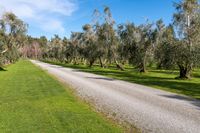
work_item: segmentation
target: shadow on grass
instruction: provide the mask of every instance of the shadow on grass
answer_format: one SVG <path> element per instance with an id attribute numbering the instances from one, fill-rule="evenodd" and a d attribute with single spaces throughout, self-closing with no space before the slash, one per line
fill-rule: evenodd
<path id="1" fill-rule="evenodd" d="M 180 73 L 176 70 L 151 70 L 150 72 L 161 74 L 169 74 L 172 75 L 170 74 L 177 75 Z"/>
<path id="2" fill-rule="evenodd" d="M 116 69 L 112 68 L 106 68 L 104 69 L 96 66 L 91 68 L 87 67 L 83 65 L 76 65 L 66 64 L 47 62 L 49 63 L 59 65 L 64 67 L 68 67 L 76 69 L 76 70 L 73 71 L 81 71 L 88 72 L 100 75 L 102 75 L 117 79 L 128 81 L 134 83 L 140 84 L 153 87 L 164 90 L 181 94 L 187 95 L 200 100 L 200 79 L 190 80 L 178 80 L 174 78 L 178 75 L 178 71 L 164 70 L 155 70 L 149 71 L 149 73 L 142 74 L 133 69 L 128 69 L 125 71 L 120 71 Z M 197 77 L 198 79 L 199 74 L 196 70 L 194 74 L 196 79 Z"/>
<path id="3" fill-rule="evenodd" d="M 169 91 L 177 93 L 180 93 L 188 96 L 192 96 L 193 98 L 200 99 L 200 82 L 198 83 L 191 82 L 190 80 L 183 81 L 177 80 L 173 78 L 163 77 L 155 77 L 149 76 L 145 74 L 127 72 L 115 71 L 107 71 L 87 70 L 83 70 L 81 71 L 88 72 L 89 72 L 101 75 L 108 76 L 114 78 L 123 80 L 144 85 L 158 88 Z"/>
<path id="4" fill-rule="evenodd" d="M 200 78 L 200 74 L 196 73 L 195 73 L 191 76 L 197 77 L 195 78 Z"/>
<path id="5" fill-rule="evenodd" d="M 1 67 L 0 66 L 0 71 L 7 71 L 7 70 Z"/>

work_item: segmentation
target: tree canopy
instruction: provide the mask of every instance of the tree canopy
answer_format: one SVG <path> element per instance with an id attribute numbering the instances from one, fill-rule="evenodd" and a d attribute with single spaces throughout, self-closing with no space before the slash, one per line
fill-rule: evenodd
<path id="1" fill-rule="evenodd" d="M 198 0 L 183 0 L 178 3 L 173 4 L 176 10 L 173 16 L 173 21 L 169 25 L 165 25 L 162 19 L 155 22 L 146 21 L 144 24 L 137 25 L 132 22 L 127 23 L 117 24 L 114 19 L 110 8 L 105 5 L 102 12 L 96 9 L 93 14 L 91 22 L 82 26 L 82 31 L 76 32 L 72 32 L 70 38 L 61 38 L 57 35 L 48 40 L 44 35 L 38 38 L 34 38 L 26 35 L 27 27 L 25 23 L 12 13 L 7 12 L 0 18 L 0 60 L 1 64 L 11 63 L 16 61 L 19 57 L 43 59 L 44 60 L 50 60 L 76 64 L 84 64 L 91 67 L 96 64 L 100 65 L 102 67 L 107 67 L 113 65 L 115 65 L 117 69 L 124 70 L 124 65 L 128 64 L 133 66 L 140 72 L 145 72 L 149 69 L 148 66 L 156 66 L 157 69 L 179 69 L 180 74 L 179 74 L 178 78 L 186 79 L 191 77 L 192 70 L 200 65 L 200 6 Z"/>

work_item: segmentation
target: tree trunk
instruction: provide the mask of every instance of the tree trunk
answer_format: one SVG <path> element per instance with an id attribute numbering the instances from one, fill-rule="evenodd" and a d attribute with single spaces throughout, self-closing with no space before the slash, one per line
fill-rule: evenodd
<path id="1" fill-rule="evenodd" d="M 107 60 L 106 58 L 103 63 L 104 67 L 103 65 L 104 69 L 106 67 L 107 68 L 108 67 Z"/>
<path id="2" fill-rule="evenodd" d="M 114 60 L 114 61 L 116 65 L 117 69 L 121 69 L 119 70 L 124 71 L 126 69 L 124 69 L 122 64 L 118 63 L 117 59 L 114 53 L 113 52 Z"/>
<path id="3" fill-rule="evenodd" d="M 87 65 L 87 61 L 88 60 L 84 59 L 84 65 Z"/>
<path id="4" fill-rule="evenodd" d="M 73 64 L 76 65 L 78 64 L 78 60 L 77 62 L 78 59 L 75 57 L 74 56 Z"/>
<path id="5" fill-rule="evenodd" d="M 116 67 L 122 71 L 124 71 L 124 69 L 122 65 L 117 62 L 119 61 L 115 60 L 116 66 Z"/>
<path id="6" fill-rule="evenodd" d="M 139 68 L 139 72 L 141 73 L 145 73 L 146 71 L 146 53 L 145 55 L 142 62 L 140 63 Z"/>
<path id="7" fill-rule="evenodd" d="M 182 79 L 189 79 L 191 76 L 191 69 L 192 71 L 191 67 L 185 67 L 181 65 L 179 65 L 179 77 L 177 78 Z"/>
<path id="8" fill-rule="evenodd" d="M 99 57 L 100 66 L 103 68 L 104 67 L 101 57 Z"/>
<path id="9" fill-rule="evenodd" d="M 157 65 L 157 69 L 162 69 L 163 67 L 163 65 L 161 64 L 163 64 L 161 60 Z"/>
<path id="10" fill-rule="evenodd" d="M 93 59 L 89 61 L 89 67 L 92 67 L 95 61 L 94 59 Z"/>
<path id="11" fill-rule="evenodd" d="M 146 68 L 145 63 L 142 63 L 138 66 L 139 70 L 140 73 L 145 73 L 146 72 Z"/>

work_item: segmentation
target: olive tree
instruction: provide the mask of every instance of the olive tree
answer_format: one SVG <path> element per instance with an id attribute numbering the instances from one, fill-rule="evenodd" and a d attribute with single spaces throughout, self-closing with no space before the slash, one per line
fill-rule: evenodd
<path id="1" fill-rule="evenodd" d="M 83 34 L 82 32 L 72 32 L 69 43 L 66 48 L 68 52 L 66 53 L 68 53 L 70 58 L 69 59 L 71 63 L 76 64 L 80 63 L 79 60 L 81 59 L 80 50 L 80 46 L 82 42 Z"/>
<path id="2" fill-rule="evenodd" d="M 7 12 L 3 14 L 0 20 L 0 28 L 1 40 L 0 44 L 1 46 L 1 50 L 3 47 L 3 51 L 1 51 L 1 60 L 3 57 L 3 62 L 6 63 L 11 63 L 16 61 L 19 57 L 20 56 L 19 53 L 18 49 L 20 48 L 26 39 L 26 35 L 25 34 L 27 30 L 27 25 L 14 14 L 10 12 Z"/>
<path id="3" fill-rule="evenodd" d="M 199 58 L 200 58 L 199 54 L 200 46 L 200 10 L 198 0 L 183 0 L 182 2 L 178 3 L 175 4 L 176 12 L 174 15 L 174 19 L 173 23 L 176 28 L 178 32 L 178 39 L 176 45 L 176 62 L 179 68 L 180 72 L 179 78 L 190 78 L 192 70 L 199 62 Z"/>
<path id="4" fill-rule="evenodd" d="M 83 26 L 84 34 L 83 32 L 82 44 L 81 46 L 82 50 L 81 52 L 84 58 L 88 60 L 89 64 L 89 67 L 91 67 L 98 58 L 99 56 L 98 46 L 97 43 L 98 45 L 97 41 L 97 37 L 94 31 L 93 30 L 91 25 L 87 24 Z"/>
<path id="5" fill-rule="evenodd" d="M 63 51 L 63 46 L 62 39 L 57 35 L 56 35 L 50 40 L 49 45 L 49 52 L 48 50 L 49 54 L 49 57 L 52 58 L 56 59 L 62 62 L 64 60 Z"/>
<path id="6" fill-rule="evenodd" d="M 105 7 L 104 10 L 104 20 L 103 24 L 99 25 L 96 26 L 96 33 L 98 42 L 100 46 L 99 47 L 99 53 L 101 53 L 100 61 L 101 65 L 107 63 L 111 64 L 113 60 L 116 65 L 118 69 L 123 70 L 125 70 L 124 69 L 120 63 L 118 61 L 118 55 L 117 51 L 119 46 L 119 41 L 116 32 L 114 28 L 115 24 L 115 21 L 113 20 L 111 12 L 109 7 Z M 105 59 L 103 64 L 102 59 L 102 58 Z"/>
<path id="7" fill-rule="evenodd" d="M 149 57 L 152 56 L 151 53 L 153 45 L 155 42 L 156 38 L 155 34 L 155 30 L 151 27 L 154 25 L 149 23 L 137 26 L 136 27 L 133 23 L 129 23 L 119 27 L 119 33 L 120 39 L 121 39 L 124 46 L 124 53 L 126 53 L 126 57 L 128 57 L 130 63 L 131 63 L 136 66 L 139 70 L 141 72 L 146 72 L 146 65 L 148 62 Z"/>
<path id="8" fill-rule="evenodd" d="M 161 68 L 170 69 L 175 67 L 176 65 L 175 51 L 176 45 L 175 46 L 176 41 L 175 37 L 175 33 L 174 29 L 172 25 L 168 25 L 170 26 L 164 27 L 161 29 L 157 26 L 159 30 L 158 29 L 157 36 L 157 42 L 155 48 L 155 58 L 157 62 L 157 68 Z"/>

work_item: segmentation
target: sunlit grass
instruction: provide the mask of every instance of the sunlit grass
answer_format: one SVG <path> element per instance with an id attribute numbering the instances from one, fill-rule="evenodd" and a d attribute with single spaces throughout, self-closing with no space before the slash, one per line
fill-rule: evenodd
<path id="1" fill-rule="evenodd" d="M 114 133 L 123 132 L 123 129 L 112 122 L 107 120 L 99 114 L 94 112 L 89 106 L 73 97 L 72 92 L 53 78 L 28 61 L 19 61 L 19 62 L 6 68 L 7 71 L 0 71 L 0 132 L 5 133 L 38 133 L 36 132 L 45 133 L 86 133 Z"/>
<path id="2" fill-rule="evenodd" d="M 151 67 L 147 73 L 140 73 L 136 71 L 133 67 L 127 66 L 125 71 L 121 71 L 116 69 L 116 67 L 102 68 L 98 66 L 93 66 L 95 67 L 90 68 L 84 65 L 79 65 L 65 64 L 52 62 L 48 62 L 55 64 L 73 68 L 78 69 L 82 71 L 89 72 L 114 78 L 140 84 L 153 87 L 164 90 L 176 93 L 182 94 L 198 99 L 200 99 L 200 70 L 195 70 L 193 73 L 193 78 L 189 80 L 183 80 L 175 79 L 178 75 L 178 71 L 176 70 L 157 70 L 152 68 Z"/>

